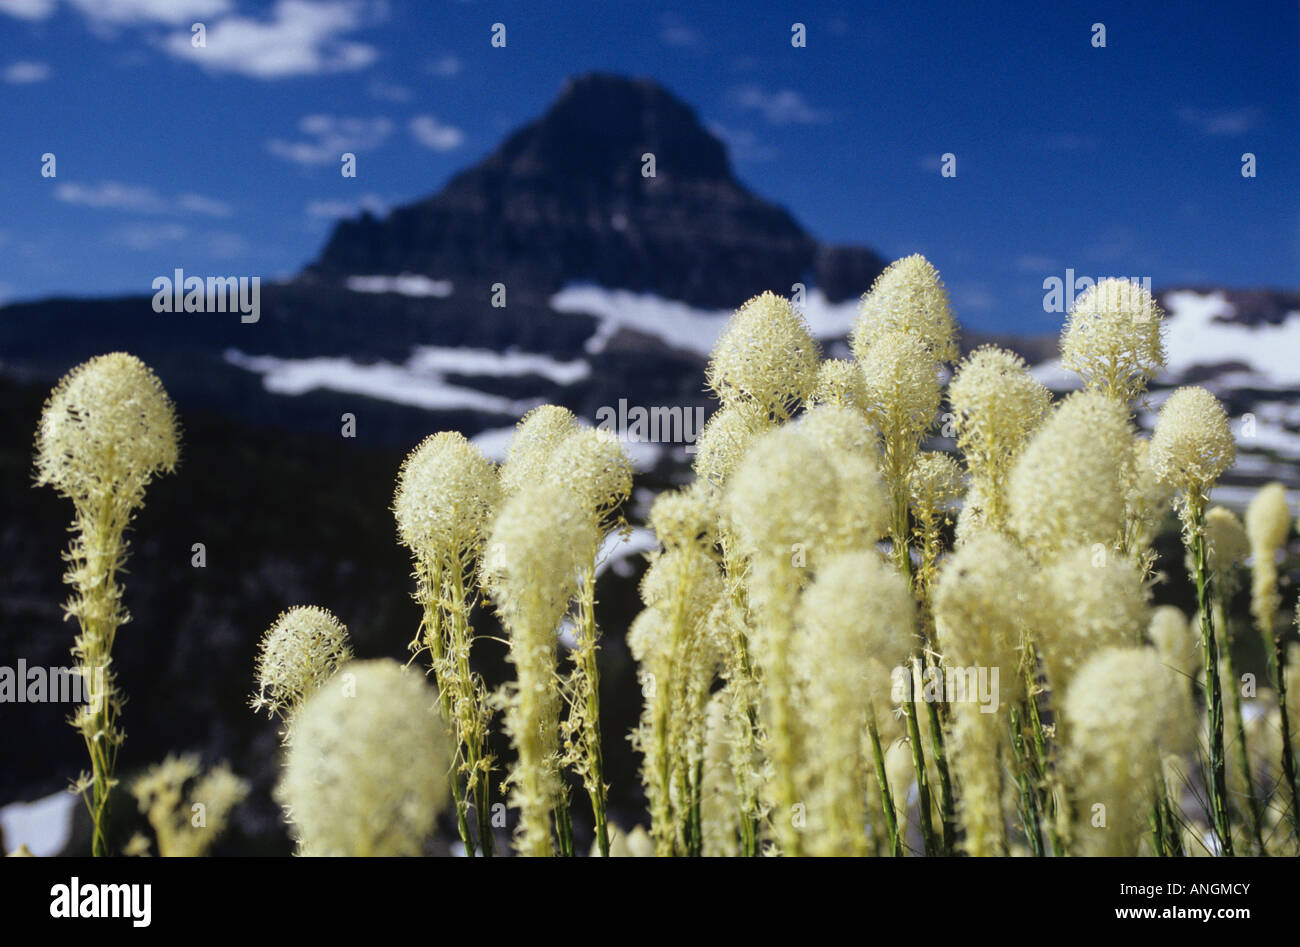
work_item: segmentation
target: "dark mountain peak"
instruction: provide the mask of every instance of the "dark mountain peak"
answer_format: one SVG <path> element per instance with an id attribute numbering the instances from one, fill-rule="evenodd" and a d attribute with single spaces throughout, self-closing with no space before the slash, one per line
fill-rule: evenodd
<path id="1" fill-rule="evenodd" d="M 366 216 L 339 224 L 311 273 L 324 278 L 413 272 L 484 290 L 497 281 L 528 292 L 546 294 L 577 281 L 646 292 L 702 306 L 733 307 L 766 288 L 785 292 L 797 281 L 819 285 L 836 300 L 864 291 L 884 264 L 873 252 L 860 248 L 820 248 L 786 210 L 755 195 L 734 177 L 724 144 L 703 126 L 692 108 L 656 82 L 593 72 L 569 80 L 544 115 L 513 133 L 487 159 L 457 175 L 441 192 L 420 202 L 397 208 L 383 221 Z"/>
<path id="2" fill-rule="evenodd" d="M 703 127 L 693 109 L 663 87 L 647 79 L 634 79 L 603 73 L 590 73 L 568 80 L 554 103 L 541 118 L 510 136 L 494 157 L 519 178 L 565 174 L 611 183 L 626 180 L 629 168 L 639 177 L 643 154 L 655 154 L 656 164 L 678 177 L 731 181 L 732 173 L 723 144 Z"/>

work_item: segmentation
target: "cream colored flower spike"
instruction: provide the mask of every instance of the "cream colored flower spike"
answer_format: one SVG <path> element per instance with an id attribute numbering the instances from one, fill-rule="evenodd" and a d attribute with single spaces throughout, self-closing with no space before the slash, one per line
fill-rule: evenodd
<path id="1" fill-rule="evenodd" d="M 1162 337 L 1164 313 L 1149 292 L 1139 284 L 1126 279 L 1106 278 L 1080 295 L 1067 319 L 1061 341 L 1062 365 L 1080 375 L 1089 389 L 1098 390 L 1126 403 L 1145 392 L 1149 381 L 1166 363 Z"/>
<path id="2" fill-rule="evenodd" d="M 298 835 L 302 853 L 317 856 L 417 856 L 434 826 L 436 814 L 447 798 L 448 755 L 445 734 L 435 712 L 436 694 L 421 674 L 385 659 L 348 663 L 303 705 L 294 724 L 294 737 L 276 793 Z"/>

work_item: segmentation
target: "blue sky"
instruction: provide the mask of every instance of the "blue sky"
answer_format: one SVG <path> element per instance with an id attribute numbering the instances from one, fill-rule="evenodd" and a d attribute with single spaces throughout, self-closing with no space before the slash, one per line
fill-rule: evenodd
<path id="1" fill-rule="evenodd" d="M 1155 287 L 1192 283 L 1295 287 L 1300 257 L 1300 21 L 1295 2 L 1199 3 L 982 4 L 753 2 L 709 5 L 570 0 L 560 3 L 331 0 L 0 0 L 0 298 L 147 293 L 152 279 L 173 269 L 276 277 L 291 274 L 315 256 L 337 215 L 415 200 L 493 149 L 507 131 L 542 112 L 569 74 L 596 69 L 657 78 L 686 100 L 729 142 L 739 177 L 760 193 L 783 204 L 822 240 L 869 244 L 890 257 L 923 251 L 944 273 L 963 324 L 991 330 L 1051 331 L 1061 317 L 1042 312 L 1043 279 L 1066 274 L 1150 277 Z M 359 156 L 356 180 L 338 174 L 342 150 Z M 939 155 L 955 154 L 957 177 L 940 176 Z M 494 22 L 507 25 L 506 48 L 489 45 Z M 806 49 L 789 43 L 794 22 L 807 25 Z M 41 177 L 41 155 L 56 155 L 57 178 Z M 1258 177 L 1242 178 L 1244 152 L 1256 154 Z M 190 44 L 193 22 L 206 25 L 207 48 Z M 1095 22 L 1106 24 L 1106 48 L 1091 45 Z"/>

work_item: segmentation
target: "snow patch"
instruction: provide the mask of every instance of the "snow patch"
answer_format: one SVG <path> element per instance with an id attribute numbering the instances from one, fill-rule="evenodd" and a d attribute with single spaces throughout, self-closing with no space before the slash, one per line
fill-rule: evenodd
<path id="1" fill-rule="evenodd" d="M 224 353 L 226 362 L 262 376 L 264 388 L 274 393 L 294 396 L 318 389 L 338 391 L 433 410 L 469 410 L 492 414 L 520 416 L 540 403 L 540 399 L 517 400 L 446 382 L 445 373 L 481 376 L 516 376 L 536 374 L 565 385 L 586 376 L 590 369 L 585 362 L 558 362 L 545 356 L 525 353 L 497 353 L 485 350 L 417 347 L 405 365 L 386 362 L 359 364 L 345 357 L 320 357 L 296 359 L 248 355 L 232 348 Z"/>
<path id="2" fill-rule="evenodd" d="M 60 791 L 30 803 L 15 802 L 0 809 L 0 826 L 3 830 L 4 842 L 10 852 L 24 844 L 36 857 L 50 857 L 58 855 L 66 846 L 71 835 L 74 811 L 80 797 L 65 791 Z"/>
<path id="3" fill-rule="evenodd" d="M 449 280 L 436 280 L 423 275 L 404 273 L 397 276 L 377 275 L 348 277 L 345 282 L 347 289 L 360 293 L 392 293 L 414 297 L 428 297 L 445 298 L 453 293 L 453 283 Z"/>
<path id="4" fill-rule="evenodd" d="M 627 329 L 658 338 L 671 347 L 688 350 L 706 359 L 732 314 L 731 310 L 704 309 L 651 294 L 586 285 L 575 285 L 563 289 L 550 298 L 550 307 L 557 312 L 590 315 L 600 320 L 597 330 L 585 343 L 589 354 L 600 354 L 619 330 Z M 807 320 L 813 335 L 820 339 L 842 338 L 848 334 L 857 315 L 858 301 L 852 300 L 836 303 L 829 302 L 821 290 L 814 288 L 806 293 L 804 304 L 799 308 Z"/>

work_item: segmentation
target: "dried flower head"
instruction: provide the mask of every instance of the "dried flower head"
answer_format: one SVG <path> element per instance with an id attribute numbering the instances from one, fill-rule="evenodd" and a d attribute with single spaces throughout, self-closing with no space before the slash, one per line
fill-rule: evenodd
<path id="1" fill-rule="evenodd" d="M 774 424 L 765 410 L 751 401 L 738 401 L 721 406 L 709 419 L 696 442 L 697 451 L 693 466 L 697 476 L 717 486 L 722 486 L 741 459 L 756 436 L 773 428 Z"/>
<path id="2" fill-rule="evenodd" d="M 1052 411 L 1018 457 L 1007 480 L 1008 524 L 1029 550 L 1039 558 L 1049 558 L 1064 549 L 1084 545 L 1119 545 L 1125 528 L 1127 489 L 1132 479 L 1133 435 L 1126 408 L 1100 392 L 1082 391 L 1070 395 Z"/>
<path id="3" fill-rule="evenodd" d="M 548 474 L 550 457 L 563 441 L 578 429 L 578 421 L 567 408 L 548 404 L 530 410 L 519 422 L 507 452 L 507 457 L 500 471 L 501 486 L 506 495 L 513 494 L 528 484 L 537 482 Z"/>
<path id="4" fill-rule="evenodd" d="M 449 763 L 445 733 L 435 711 L 436 693 L 420 674 L 385 659 L 349 663 L 301 706 L 294 723 L 294 736 L 276 793 L 294 827 L 304 853 L 316 856 L 417 856 L 447 796 Z"/>
<path id="5" fill-rule="evenodd" d="M 1161 407 L 1151 440 L 1150 455 L 1152 468 L 1160 479 L 1185 494 L 1203 495 L 1234 462 L 1236 449 L 1223 406 L 1213 394 L 1201 387 L 1189 386 L 1175 390 Z"/>
<path id="6" fill-rule="evenodd" d="M 500 496 L 500 487 L 496 469 L 474 445 L 457 432 L 440 432 L 427 438 L 408 455 L 400 470 L 393 508 L 401 541 L 418 556 L 434 559 L 444 555 L 458 559 L 477 553 Z"/>
<path id="7" fill-rule="evenodd" d="M 856 361 L 849 359 L 826 359 L 819 365 L 816 384 L 808 399 L 809 405 L 834 405 L 864 411 L 868 402 L 864 375 Z"/>
<path id="8" fill-rule="evenodd" d="M 254 710 L 266 709 L 270 713 L 287 720 L 300 705 L 333 676 L 340 666 L 353 658 L 346 627 L 328 610 L 312 606 L 299 606 L 281 613 L 261 639 L 255 669 L 258 692 L 250 701 Z"/>
<path id="9" fill-rule="evenodd" d="M 741 399 L 751 400 L 774 418 L 787 419 L 812 390 L 816 382 L 820 350 L 803 317 L 784 297 L 766 292 L 747 301 L 733 316 L 715 345 L 706 373 L 706 381 L 712 391 L 727 405 Z"/>
<path id="10" fill-rule="evenodd" d="M 853 352 L 862 362 L 866 353 L 880 336 L 893 331 L 901 331 L 915 337 L 925 348 L 930 362 L 948 362 L 957 358 L 956 330 L 947 293 L 937 270 L 921 255 L 913 254 L 889 265 L 874 282 L 872 288 L 863 298 L 851 340 Z"/>
<path id="11" fill-rule="evenodd" d="M 1192 710 L 1188 688 L 1177 686 L 1154 650 L 1146 648 L 1111 648 L 1098 653 L 1077 674 L 1060 707 L 1068 726 L 1068 745 L 1065 752 L 1065 768 L 1069 774 L 1080 819 L 1077 830 L 1081 851 L 1086 854 L 1136 855 L 1141 844 L 1156 778 L 1161 774 L 1165 754 L 1182 754 L 1190 749 Z M 1092 818 L 1096 805 L 1105 806 L 1105 825 L 1098 825 Z"/>
<path id="12" fill-rule="evenodd" d="M 1078 297 L 1066 321 L 1061 340 L 1062 365 L 1080 375 L 1089 389 L 1100 391 L 1126 404 L 1144 392 L 1150 379 L 1166 363 L 1161 335 L 1164 313 L 1151 295 L 1141 284 L 1125 279 L 1107 278 L 1099 281 Z"/>

